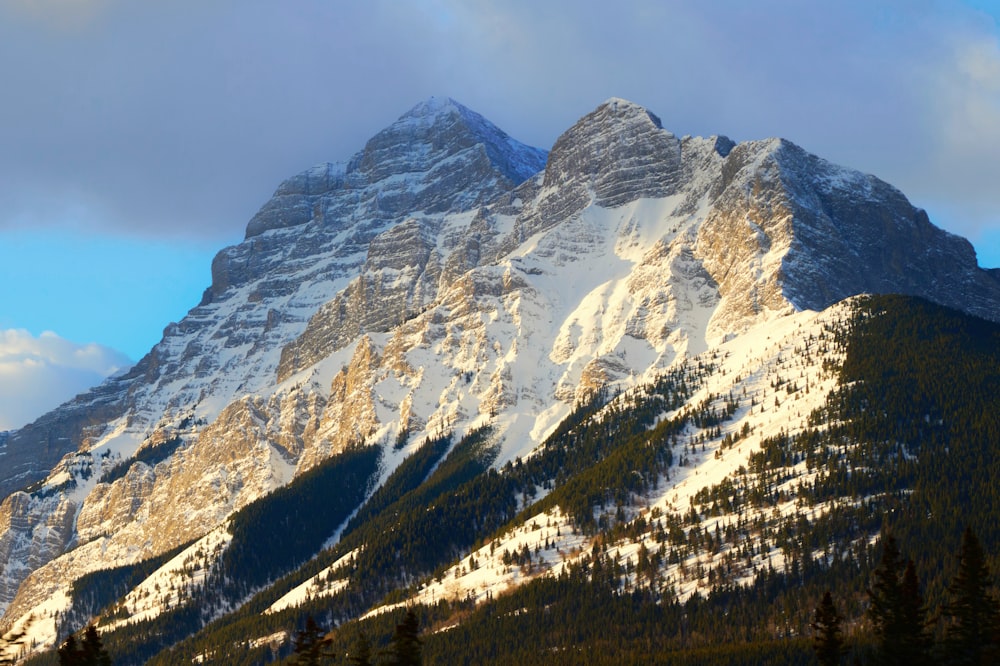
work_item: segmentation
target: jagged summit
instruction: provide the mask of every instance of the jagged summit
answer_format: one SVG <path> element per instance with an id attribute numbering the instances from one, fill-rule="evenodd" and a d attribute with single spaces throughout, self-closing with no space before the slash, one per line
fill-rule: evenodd
<path id="1" fill-rule="evenodd" d="M 610 97 L 597 107 L 596 111 L 600 111 L 604 108 L 620 117 L 625 117 L 635 115 L 640 116 L 645 115 L 657 127 L 661 129 L 663 128 L 662 122 L 658 116 L 645 107 L 629 100 L 618 97 Z"/>
<path id="2" fill-rule="evenodd" d="M 468 209 L 514 187 L 542 169 L 545 165 L 546 151 L 523 144 L 478 114 L 449 98 L 433 97 L 413 107 L 368 141 L 363 149 L 345 163 L 319 165 L 298 174 L 282 183 L 247 226 L 246 239 L 258 236 L 269 230 L 298 226 L 319 218 L 326 219 L 341 217 L 344 205 L 355 206 L 359 200 L 365 204 L 366 214 L 372 217 L 387 219 L 422 211 L 433 213 Z"/>
<path id="3" fill-rule="evenodd" d="M 670 136 L 674 134 L 664 130 L 661 119 L 641 105 L 619 98 L 610 98 L 582 117 L 557 140 L 551 152 L 557 153 L 559 149 L 569 142 L 582 136 L 593 135 L 603 135 L 608 138 L 630 136 L 638 138 L 637 134 L 659 130 Z"/>
<path id="4" fill-rule="evenodd" d="M 544 178 L 545 185 L 574 188 L 580 186 L 592 189 L 599 202 L 609 206 L 621 205 L 631 198 L 666 196 L 675 191 L 680 178 L 681 144 L 676 136 L 663 128 L 659 119 L 642 106 L 613 97 L 582 118 L 556 140 L 550 154 Z"/>
<path id="5" fill-rule="evenodd" d="M 400 117 L 400 120 L 409 119 L 415 119 L 424 120 L 433 123 L 440 116 L 466 112 L 470 111 L 465 106 L 448 96 L 432 96 L 418 103 Z"/>
<path id="6" fill-rule="evenodd" d="M 396 120 L 391 127 L 420 127 L 426 129 L 435 127 L 445 128 L 456 122 L 465 122 L 475 134 L 475 125 L 493 125 L 489 121 L 459 102 L 450 97 L 444 96 L 433 96 L 416 104 Z M 500 129 L 495 130 L 506 136 Z"/>
<path id="7" fill-rule="evenodd" d="M 727 255 L 731 258 L 747 251 L 748 262 L 728 265 L 723 273 L 741 280 L 754 273 L 753 265 L 766 255 L 780 260 L 780 269 L 771 273 L 772 286 L 759 290 L 757 294 L 780 291 L 780 298 L 800 309 L 821 310 L 849 296 L 862 293 L 898 293 L 917 295 L 993 320 L 1000 320 L 1000 285 L 989 273 L 978 268 L 971 243 L 932 224 L 924 211 L 913 206 L 898 189 L 872 175 L 840 166 L 810 153 L 787 139 L 774 138 L 737 145 L 727 156 L 724 173 L 735 173 L 737 185 L 722 192 L 700 235 L 707 253 L 710 243 L 725 242 L 749 226 L 764 233 L 748 235 L 748 241 Z"/>
<path id="8" fill-rule="evenodd" d="M 491 161 L 516 186 L 539 171 L 544 167 L 547 151 L 527 146 L 512 138 L 508 134 L 478 113 L 449 97 L 431 97 L 412 108 L 394 124 L 403 126 L 414 123 L 430 127 L 429 134 L 448 131 L 451 125 L 458 124 L 484 147 Z"/>
<path id="9" fill-rule="evenodd" d="M 434 213 L 466 209 L 479 204 L 519 184 L 543 168 L 547 152 L 518 142 L 480 115 L 449 98 L 433 97 L 415 106 L 369 140 L 363 149 L 344 164 L 324 164 L 305 171 L 285 181 L 248 224 L 246 238 L 257 236 L 269 230 L 301 225 L 319 217 L 331 218 L 337 215 L 345 197 L 351 206 L 359 200 L 366 201 L 371 215 L 393 218 L 419 211 Z"/>

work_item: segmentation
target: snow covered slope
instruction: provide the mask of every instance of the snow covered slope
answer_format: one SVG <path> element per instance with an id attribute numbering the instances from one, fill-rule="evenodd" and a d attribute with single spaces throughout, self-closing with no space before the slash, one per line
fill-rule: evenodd
<path id="1" fill-rule="evenodd" d="M 845 302 L 821 312 L 805 311 L 765 320 L 746 333 L 685 362 L 692 366 L 711 365 L 714 369 L 681 408 L 661 414 L 661 422 L 705 406 L 723 413 L 728 401 L 737 406 L 718 429 L 689 426 L 679 435 L 683 451 L 679 461 L 649 494 L 635 496 L 623 512 L 609 506 L 606 519 L 626 524 L 641 517 L 652 524 L 661 516 L 682 517 L 698 504 L 699 494 L 746 474 L 752 466 L 751 458 L 768 438 L 799 435 L 809 429 L 808 416 L 824 405 L 827 396 L 837 386 L 834 368 L 842 361 L 841 351 L 832 346 L 827 353 L 801 355 L 803 341 L 812 339 L 816 345 L 830 339 L 829 330 L 844 323 L 851 315 Z M 558 507 L 524 518 L 516 527 L 469 553 L 442 574 L 426 582 L 415 596 L 395 605 L 374 607 L 371 615 L 413 602 L 432 605 L 439 599 L 484 601 L 539 576 L 557 576 L 591 558 L 596 538 L 581 533 Z M 656 586 L 668 589 L 682 602 L 699 590 L 705 596 L 717 582 L 705 573 L 720 566 L 730 548 L 707 553 L 693 549 L 675 563 L 668 560 L 662 536 L 655 529 L 641 530 L 638 536 L 600 544 L 615 561 L 637 563 L 640 549 L 661 562 L 656 574 Z M 727 567 L 734 581 L 750 582 L 766 567 L 782 568 L 784 557 L 779 546 L 771 541 L 752 560 Z M 737 516 L 722 511 L 702 521 L 699 528 L 714 533 L 741 523 L 772 524 L 773 508 L 763 507 Z M 323 572 L 276 603 L 275 607 L 303 601 L 303 589 L 315 596 L 338 594 L 343 586 L 323 584 Z M 633 570 L 623 577 L 622 587 L 650 585 Z M 804 463 L 782 483 L 791 489 L 806 477 Z M 606 407 L 607 412 L 636 398 L 634 391 L 624 393 Z M 790 515 L 798 509 L 794 500 L 779 505 L 779 514 Z M 512 561 L 512 554 L 531 552 L 528 565 Z M 774 390 L 775 384 L 793 378 L 784 390 Z M 821 515 L 826 508 L 818 505 L 810 514 Z"/>

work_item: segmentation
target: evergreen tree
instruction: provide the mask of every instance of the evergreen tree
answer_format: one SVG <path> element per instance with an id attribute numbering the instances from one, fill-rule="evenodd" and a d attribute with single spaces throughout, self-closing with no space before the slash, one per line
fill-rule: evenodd
<path id="1" fill-rule="evenodd" d="M 323 650 L 328 642 L 324 637 L 323 632 L 311 615 L 306 618 L 306 627 L 296 633 L 294 653 L 295 657 L 294 663 L 306 666 L 319 666 L 321 657 L 325 656 Z"/>
<path id="2" fill-rule="evenodd" d="M 868 611 L 876 637 L 876 663 L 893 666 L 907 664 L 901 658 L 904 640 L 902 613 L 902 592 L 900 579 L 903 569 L 900 553 L 894 537 L 888 535 L 883 541 L 883 551 L 880 563 L 874 572 L 874 582 L 872 588 L 868 590 L 870 605 Z"/>
<path id="3" fill-rule="evenodd" d="M 71 633 L 57 650 L 60 666 L 111 666 L 110 655 L 104 647 L 95 625 L 89 625 L 85 631 L 82 643 L 78 643 L 75 637 Z"/>
<path id="4" fill-rule="evenodd" d="M 951 664 L 970 664 L 996 663 L 1000 656 L 1000 648 L 997 644 L 998 621 L 1000 617 L 997 602 L 989 592 L 992 584 L 991 575 L 981 545 L 972 530 L 967 528 L 963 535 L 960 554 L 959 570 L 949 587 L 950 600 L 944 608 L 944 614 L 952 619 L 947 629 L 945 644 L 946 661 Z"/>
<path id="5" fill-rule="evenodd" d="M 810 626 L 814 632 L 813 647 L 819 662 L 822 666 L 837 666 L 844 651 L 844 645 L 841 630 L 841 618 L 834 605 L 831 594 L 828 590 L 824 595 L 819 606 L 815 610 L 814 619 Z"/>
<path id="6" fill-rule="evenodd" d="M 354 642 L 348 657 L 348 662 L 354 666 L 371 666 L 371 643 L 367 636 L 364 632 L 359 632 Z"/>
<path id="7" fill-rule="evenodd" d="M 409 608 L 402 622 L 396 626 L 390 649 L 390 663 L 397 666 L 418 666 L 422 663 L 421 648 L 421 641 L 418 636 L 419 622 L 413 610 Z"/>
<path id="8" fill-rule="evenodd" d="M 103 645 L 95 625 L 90 624 L 85 631 L 82 646 L 82 659 L 81 663 L 87 666 L 110 666 L 111 662 L 110 657 Z"/>
<path id="9" fill-rule="evenodd" d="M 83 664 L 83 655 L 74 636 L 71 632 L 62 644 L 58 649 L 59 662 L 60 666 L 78 666 Z"/>
<path id="10" fill-rule="evenodd" d="M 900 658 L 896 663 L 904 663 L 913 666 L 922 666 L 930 663 L 931 638 L 927 632 L 927 612 L 921 592 L 915 566 L 912 560 L 908 560 L 902 578 L 900 589 L 900 625 L 901 649 Z"/>

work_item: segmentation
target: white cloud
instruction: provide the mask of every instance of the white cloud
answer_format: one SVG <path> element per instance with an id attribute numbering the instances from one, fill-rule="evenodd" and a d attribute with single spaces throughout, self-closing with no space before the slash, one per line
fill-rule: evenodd
<path id="1" fill-rule="evenodd" d="M 1000 40 L 995 33 L 970 32 L 952 34 L 948 50 L 929 73 L 926 91 L 929 122 L 934 131 L 927 132 L 934 140 L 932 159 L 919 170 L 923 179 L 914 178 L 916 186 L 933 198 L 947 201 L 957 217 L 963 220 L 959 232 L 973 235 L 985 226 L 996 226 L 1000 209 L 1000 190 L 996 187 L 997 157 L 1000 146 Z"/>
<path id="2" fill-rule="evenodd" d="M 111 375 L 127 368 L 132 362 L 118 351 L 96 344 L 78 344 L 47 331 L 36 337 L 24 329 L 0 330 L 0 431 L 20 427 Z"/>

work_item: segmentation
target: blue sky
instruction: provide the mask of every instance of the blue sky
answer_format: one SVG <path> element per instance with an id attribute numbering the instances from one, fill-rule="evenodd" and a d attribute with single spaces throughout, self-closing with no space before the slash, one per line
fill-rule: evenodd
<path id="1" fill-rule="evenodd" d="M 3 261 L 0 265 L 0 284 L 9 285 L 4 294 L 4 311 L 0 313 L 0 329 L 20 328 L 35 332 L 50 330 L 68 339 L 83 342 L 97 342 L 122 351 L 135 359 L 149 350 L 167 323 L 178 320 L 197 303 L 201 293 L 210 282 L 210 261 L 217 249 L 206 243 L 165 240 L 156 242 L 134 237 L 70 230 L 44 234 L 21 229 L 3 233 Z"/>
<path id="2" fill-rule="evenodd" d="M 368 0 L 273 2 L 242 0 L 127 2 L 123 0 L 0 0 L 0 332 L 17 332 L 0 339 L 0 382 L 20 388 L 14 397 L 0 390 L 0 430 L 54 405 L 50 382 L 33 382 L 32 368 L 65 369 L 69 396 L 119 365 L 123 355 L 136 361 L 159 339 L 162 329 L 195 305 L 210 281 L 210 260 L 218 249 L 241 240 L 246 223 L 282 179 L 318 162 L 346 159 L 408 108 L 431 95 L 447 95 L 478 111 L 524 142 L 548 148 L 562 130 L 610 96 L 625 97 L 651 108 L 677 135 L 725 134 L 738 141 L 781 135 L 832 161 L 873 173 L 899 187 L 939 225 L 973 241 L 985 266 L 1000 267 L 1000 8 L 996 2 L 905 0 L 822 2 L 782 1 L 604 0 Z M 86 373 L 67 359 L 63 342 L 87 350 Z"/>

